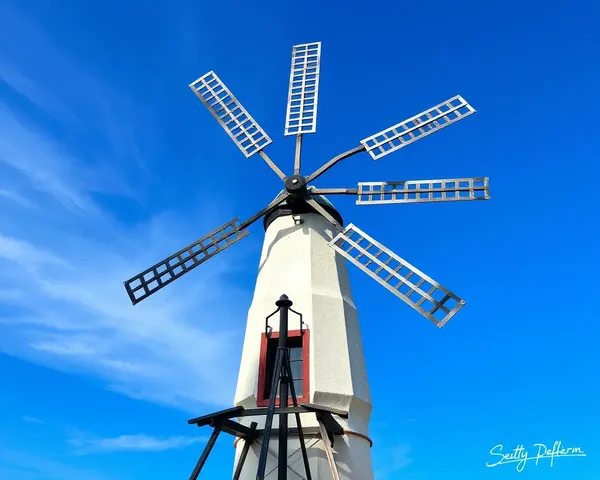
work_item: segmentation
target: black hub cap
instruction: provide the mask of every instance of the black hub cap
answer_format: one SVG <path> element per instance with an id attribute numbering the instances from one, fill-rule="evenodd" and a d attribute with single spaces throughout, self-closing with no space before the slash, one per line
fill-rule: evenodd
<path id="1" fill-rule="evenodd" d="M 295 194 L 297 195 L 302 193 L 306 191 L 306 181 L 305 177 L 299 175 L 295 175 L 290 177 L 285 180 L 285 187 L 287 191 L 291 194 Z"/>

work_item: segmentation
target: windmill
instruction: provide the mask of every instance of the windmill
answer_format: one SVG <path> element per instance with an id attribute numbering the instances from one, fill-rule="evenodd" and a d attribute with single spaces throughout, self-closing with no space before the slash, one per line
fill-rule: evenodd
<path id="1" fill-rule="evenodd" d="M 302 456 L 296 454 L 300 449 L 309 451 L 312 478 L 327 479 L 367 480 L 373 478 L 368 431 L 371 403 L 356 308 L 353 302 L 344 258 L 440 328 L 466 304 L 463 300 L 351 223 L 345 226 L 342 217 L 325 195 L 355 195 L 357 205 L 367 205 L 489 200 L 488 177 L 381 182 L 361 182 L 354 188 L 318 188 L 311 185 L 322 175 L 343 160 L 365 151 L 376 161 L 473 114 L 475 110 L 459 95 L 360 141 L 359 145 L 334 157 L 308 176 L 301 174 L 302 136 L 316 132 L 321 50 L 321 42 L 293 46 L 284 136 L 296 137 L 293 173 L 287 176 L 265 152 L 272 140 L 212 70 L 190 84 L 192 90 L 247 158 L 258 154 L 284 183 L 284 189 L 265 207 L 244 221 L 234 218 L 198 240 L 126 281 L 125 287 L 133 304 L 138 303 L 248 235 L 250 226 L 263 217 L 265 236 L 253 300 L 249 310 L 234 408 L 190 423 L 216 425 L 215 418 L 221 418 L 218 428 L 248 441 L 236 441 L 236 478 L 254 479 L 260 451 L 270 453 L 271 465 L 263 466 L 263 476 L 276 471 L 279 478 L 306 478 L 302 472 Z M 297 327 L 290 326 L 288 343 L 292 382 L 299 401 L 305 408 L 293 412 L 308 412 L 314 404 L 322 405 L 321 420 L 296 421 L 297 430 L 306 432 L 306 443 L 290 430 L 291 454 L 279 459 L 269 443 L 264 448 L 252 443 L 264 426 L 264 419 L 251 415 L 267 405 L 274 394 L 270 389 L 274 373 L 274 343 L 278 333 L 265 320 L 281 293 L 286 293 L 303 314 Z M 328 447 L 322 418 L 327 412 L 339 415 L 335 455 Z M 232 427 L 232 416 L 246 419 L 237 427 Z"/>

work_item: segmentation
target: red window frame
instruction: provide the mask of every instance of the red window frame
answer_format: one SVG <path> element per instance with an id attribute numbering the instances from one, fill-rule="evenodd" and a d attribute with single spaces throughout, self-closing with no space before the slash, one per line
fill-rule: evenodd
<path id="1" fill-rule="evenodd" d="M 279 338 L 279 332 L 272 332 L 269 338 L 263 331 L 261 338 L 261 344 L 260 351 L 258 383 L 257 402 L 257 407 L 267 407 L 269 404 L 269 398 L 265 397 L 265 393 L 267 370 L 267 353 L 268 341 L 274 341 Z M 288 333 L 288 338 L 302 338 L 303 382 L 303 395 L 297 398 L 298 403 L 308 403 L 310 394 L 309 371 L 310 373 L 309 362 L 309 329 L 291 330 Z M 290 397 L 287 404 L 292 406 L 292 400 Z M 276 405 L 279 406 L 281 400 L 277 398 Z"/>

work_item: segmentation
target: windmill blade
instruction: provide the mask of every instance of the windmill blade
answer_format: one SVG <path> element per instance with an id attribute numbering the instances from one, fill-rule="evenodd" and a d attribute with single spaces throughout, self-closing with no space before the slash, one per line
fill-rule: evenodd
<path id="1" fill-rule="evenodd" d="M 372 158 L 376 160 L 446 127 L 476 112 L 477 111 L 459 95 L 456 96 L 406 120 L 361 141 Z"/>
<path id="2" fill-rule="evenodd" d="M 473 178 L 461 178 L 409 181 L 387 182 L 360 182 L 356 191 L 357 197 L 356 205 L 398 204 L 396 203 L 417 203 L 478 200 L 489 200 L 489 177 L 475 177 Z"/>
<path id="3" fill-rule="evenodd" d="M 282 179 L 286 178 L 285 174 L 276 166 L 263 150 L 268 145 L 273 142 L 270 138 L 218 77 L 214 71 L 210 71 L 189 85 L 191 89 L 217 120 L 244 155 L 248 158 L 258 152 L 272 170 Z"/>
<path id="4" fill-rule="evenodd" d="M 124 282 L 125 288 L 134 306 L 138 303 L 204 262 L 240 240 L 249 234 L 248 227 L 288 197 L 289 192 L 281 192 L 270 204 L 248 219 L 240 223 L 239 218 L 235 218 L 174 254 L 161 261 L 137 275 Z"/>
<path id="5" fill-rule="evenodd" d="M 351 223 L 328 243 L 335 250 L 354 264 L 403 301 L 441 328 L 446 323 L 465 305 L 464 301 L 384 246 L 366 234 Z"/>
<path id="6" fill-rule="evenodd" d="M 243 230 L 238 226 L 240 218 L 235 218 L 179 251 L 123 283 L 129 296 L 134 305 L 161 289 L 183 275 L 243 238 L 249 234 L 249 230 Z"/>
<path id="7" fill-rule="evenodd" d="M 214 72 L 210 71 L 189 85 L 195 94 L 217 120 L 242 152 L 248 158 L 259 151 L 272 142 L 270 138 L 240 103 Z"/>
<path id="8" fill-rule="evenodd" d="M 289 136 L 316 132 L 317 107 L 320 70 L 321 42 L 295 45 L 292 50 L 292 60 L 290 76 L 285 128 L 284 135 Z"/>

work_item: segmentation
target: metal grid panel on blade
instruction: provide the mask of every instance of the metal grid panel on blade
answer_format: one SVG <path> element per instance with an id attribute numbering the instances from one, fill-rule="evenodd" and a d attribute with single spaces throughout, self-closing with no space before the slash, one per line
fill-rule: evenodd
<path id="1" fill-rule="evenodd" d="M 409 203 L 478 200 L 489 200 L 489 177 L 478 177 L 476 178 L 462 178 L 410 181 L 388 182 L 359 182 L 358 187 L 358 197 L 355 204 L 359 205 Z"/>
<path id="2" fill-rule="evenodd" d="M 248 230 L 238 230 L 239 218 L 235 218 L 197 241 L 125 282 L 125 287 L 131 300 L 135 304 L 146 298 L 234 243 L 240 240 L 249 234 Z"/>
<path id="3" fill-rule="evenodd" d="M 468 104 L 462 97 L 458 95 L 419 114 L 361 141 L 371 156 L 376 160 L 403 147 L 452 124 L 474 113 L 475 109 Z"/>
<path id="4" fill-rule="evenodd" d="M 316 125 L 320 66 L 321 42 L 293 46 L 289 89 L 285 129 L 284 136 L 312 133 L 316 133 Z"/>
<path id="5" fill-rule="evenodd" d="M 221 125 L 247 158 L 256 153 L 272 142 L 270 138 L 245 109 L 212 70 L 189 85 L 190 87 Z"/>
<path id="6" fill-rule="evenodd" d="M 403 259 L 376 241 L 351 223 L 330 242 L 330 246 L 378 282 L 395 295 L 440 327 L 453 317 L 465 302 Z"/>

